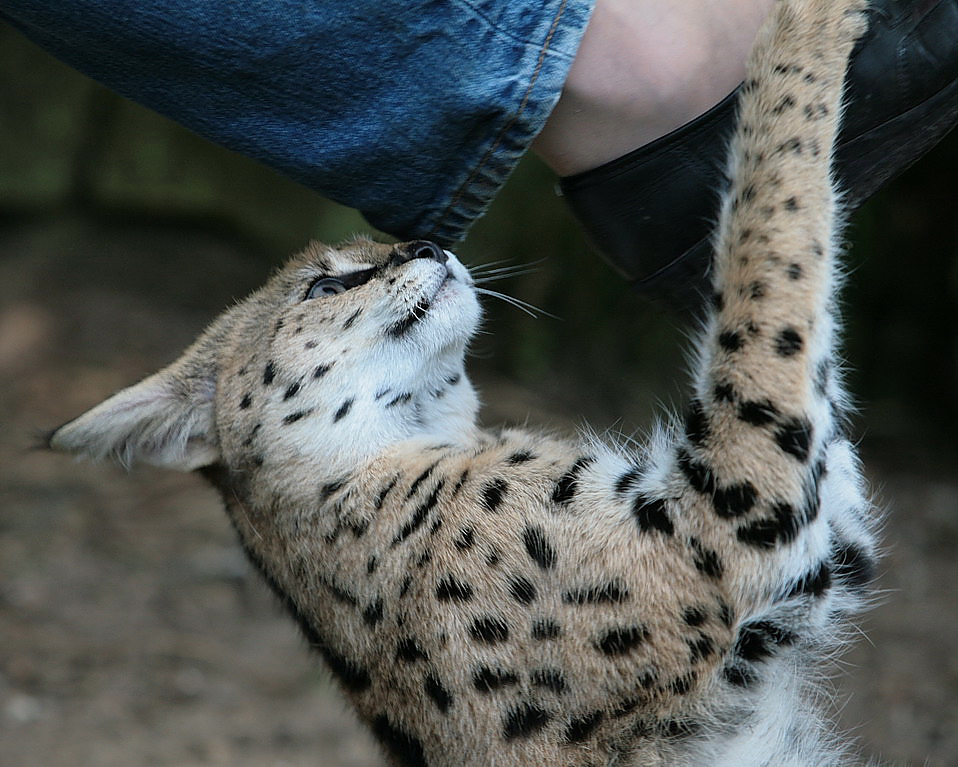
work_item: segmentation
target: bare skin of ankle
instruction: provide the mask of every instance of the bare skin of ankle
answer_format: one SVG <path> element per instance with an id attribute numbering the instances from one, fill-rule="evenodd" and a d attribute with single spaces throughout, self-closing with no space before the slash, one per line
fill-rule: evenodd
<path id="1" fill-rule="evenodd" d="M 570 175 L 596 167 L 664 135 L 706 112 L 731 92 L 744 78 L 746 58 L 759 28 L 775 0 L 699 0 L 639 2 L 635 0 L 598 0 L 556 107 L 532 148 L 560 176 Z"/>

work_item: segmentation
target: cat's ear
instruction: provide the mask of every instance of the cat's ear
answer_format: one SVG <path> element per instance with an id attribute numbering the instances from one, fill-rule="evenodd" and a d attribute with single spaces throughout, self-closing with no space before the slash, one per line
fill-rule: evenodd
<path id="1" fill-rule="evenodd" d="M 139 462 L 184 471 L 190 471 L 216 462 L 220 455 L 215 426 L 214 396 L 216 388 L 216 345 L 208 332 L 174 363 L 137 384 L 122 390 L 82 415 L 51 432 L 45 441 L 50 448 L 97 460 L 112 459 L 127 467 Z"/>

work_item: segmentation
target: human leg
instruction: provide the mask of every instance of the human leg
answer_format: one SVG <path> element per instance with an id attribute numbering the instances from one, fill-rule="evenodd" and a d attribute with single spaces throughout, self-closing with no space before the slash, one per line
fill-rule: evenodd
<path id="1" fill-rule="evenodd" d="M 532 146 L 535 152 L 562 177 L 580 173 L 621 156 L 664 135 L 705 113 L 737 87 L 744 77 L 746 57 L 759 28 L 775 0 L 666 0 L 638 3 L 633 0 L 598 0 L 556 107 Z"/>
<path id="2" fill-rule="evenodd" d="M 553 110 L 592 9 L 592 0 L 361 0 L 304 3 L 294 0 L 248 3 L 213 0 L 0 0 L 0 16 L 53 54 L 120 93 L 158 111 L 219 144 L 259 160 L 327 196 L 360 210 L 374 226 L 403 239 L 429 238 L 445 244 L 457 241 L 483 212 Z"/>

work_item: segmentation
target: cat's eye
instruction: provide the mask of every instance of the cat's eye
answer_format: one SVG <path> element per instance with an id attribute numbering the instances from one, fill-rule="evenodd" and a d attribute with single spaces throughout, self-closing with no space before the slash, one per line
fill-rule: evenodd
<path id="1" fill-rule="evenodd" d="M 335 295 L 345 292 L 347 287 L 342 280 L 332 277 L 326 277 L 315 281 L 310 287 L 305 297 L 305 300 Z"/>
<path id="2" fill-rule="evenodd" d="M 303 300 L 307 300 L 337 295 L 351 289 L 364 284 L 370 280 L 377 272 L 376 267 L 339 275 L 335 277 L 329 276 L 318 277 L 315 281 L 311 283 Z"/>

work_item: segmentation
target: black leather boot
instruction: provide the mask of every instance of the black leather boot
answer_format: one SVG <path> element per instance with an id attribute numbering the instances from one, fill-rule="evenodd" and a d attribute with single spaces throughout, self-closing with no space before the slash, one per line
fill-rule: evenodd
<path id="1" fill-rule="evenodd" d="M 719 195 L 723 187 L 726 150 L 734 127 L 737 102 L 737 90 L 707 113 L 671 133 L 624 156 L 596 168 L 560 180 L 560 190 L 596 248 L 645 297 L 686 312 L 701 305 L 709 287 L 708 272 L 711 259 L 710 235 L 718 214 Z M 852 210 L 922 156 L 958 122 L 958 0 L 872 0 L 870 26 L 853 53 L 849 69 L 845 115 L 836 150 L 835 171 L 848 209 Z"/>

